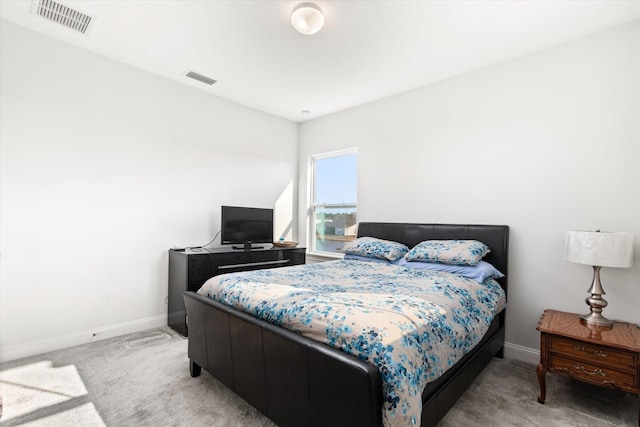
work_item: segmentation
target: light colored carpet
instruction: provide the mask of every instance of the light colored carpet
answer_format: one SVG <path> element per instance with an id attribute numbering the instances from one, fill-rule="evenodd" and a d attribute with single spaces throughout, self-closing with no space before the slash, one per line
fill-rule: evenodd
<path id="1" fill-rule="evenodd" d="M 187 340 L 169 329 L 164 328 L 137 333 L 10 362 L 0 365 L 0 392 L 3 402 L 3 414 L 0 425 L 9 426 L 219 426 L 274 427 L 273 423 L 204 371 L 199 378 L 190 378 L 187 357 Z M 638 399 L 633 395 L 615 390 L 594 387 L 557 375 L 547 374 L 547 404 L 537 404 L 538 387 L 535 366 L 517 361 L 494 359 L 441 422 L 441 427 L 466 426 L 636 426 Z"/>

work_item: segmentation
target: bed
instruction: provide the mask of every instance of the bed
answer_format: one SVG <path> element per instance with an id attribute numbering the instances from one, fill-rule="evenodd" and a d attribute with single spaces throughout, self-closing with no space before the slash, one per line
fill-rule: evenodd
<path id="1" fill-rule="evenodd" d="M 280 426 L 381 426 L 387 410 L 388 376 L 372 364 L 339 350 L 268 322 L 202 295 L 187 291 L 185 298 L 190 332 L 188 350 L 191 376 L 198 376 L 202 367 Z M 477 344 L 437 379 L 428 383 L 420 395 L 422 406 L 418 421 L 423 426 L 435 426 L 494 355 L 502 358 L 504 339 L 504 309 L 492 321 Z M 506 275 L 508 271 L 508 242 L 509 230 L 507 226 L 388 223 L 359 223 L 358 237 L 368 236 L 403 243 L 410 248 L 425 240 L 473 239 L 483 242 L 492 250 L 484 259 Z M 496 281 L 506 294 L 507 281 L 505 277 Z"/>

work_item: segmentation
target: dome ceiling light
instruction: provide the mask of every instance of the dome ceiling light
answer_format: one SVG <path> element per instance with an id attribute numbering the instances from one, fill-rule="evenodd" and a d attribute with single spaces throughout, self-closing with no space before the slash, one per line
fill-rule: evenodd
<path id="1" fill-rule="evenodd" d="M 291 22 L 294 28 L 299 32 L 306 35 L 311 35 L 316 33 L 324 26 L 324 16 L 319 6 L 310 2 L 305 2 L 297 5 L 293 10 L 291 17 Z"/>

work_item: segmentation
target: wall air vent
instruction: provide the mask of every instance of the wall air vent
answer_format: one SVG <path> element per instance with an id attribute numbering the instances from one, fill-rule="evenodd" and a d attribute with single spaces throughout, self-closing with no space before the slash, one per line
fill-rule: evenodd
<path id="1" fill-rule="evenodd" d="M 94 18 L 84 13 L 52 0 L 38 0 L 34 8 L 36 14 L 44 18 L 85 34 L 89 28 L 94 19 Z"/>
<path id="2" fill-rule="evenodd" d="M 186 73 L 186 77 L 188 77 L 206 84 L 208 85 L 212 85 L 217 82 L 215 80 L 200 74 L 193 71 L 190 71 Z"/>

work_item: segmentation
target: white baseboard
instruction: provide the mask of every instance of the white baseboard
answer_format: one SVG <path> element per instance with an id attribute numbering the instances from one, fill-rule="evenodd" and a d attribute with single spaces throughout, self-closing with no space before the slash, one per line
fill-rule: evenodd
<path id="1" fill-rule="evenodd" d="M 167 324 L 167 314 L 147 318 L 101 327 L 91 330 L 87 330 L 78 332 L 68 335 L 45 340 L 10 346 L 0 346 L 0 363 L 19 359 L 31 356 L 87 343 L 106 339 L 130 333 L 166 326 Z"/>
<path id="2" fill-rule="evenodd" d="M 79 345 L 95 341 L 102 340 L 126 334 L 166 326 L 167 324 L 167 314 L 147 318 L 103 327 L 92 330 L 81 331 L 70 335 L 39 341 L 17 345 L 0 347 L 0 363 Z M 539 351 L 534 349 L 506 342 L 504 346 L 505 357 L 524 361 L 529 363 L 538 364 L 540 360 Z"/>
<path id="3" fill-rule="evenodd" d="M 506 342 L 504 345 L 504 354 L 506 358 L 510 358 L 519 360 L 538 365 L 537 364 L 540 362 L 540 354 L 538 350 L 533 349 L 515 344 L 510 343 Z"/>

